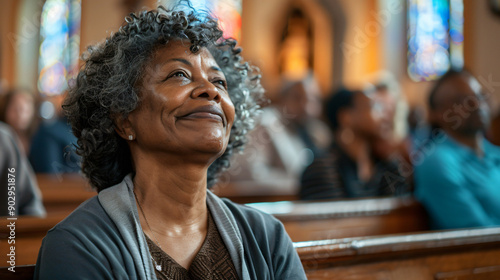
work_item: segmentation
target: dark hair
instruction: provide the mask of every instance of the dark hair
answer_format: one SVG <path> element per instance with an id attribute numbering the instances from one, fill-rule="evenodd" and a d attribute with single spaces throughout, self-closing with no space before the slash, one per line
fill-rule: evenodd
<path id="1" fill-rule="evenodd" d="M 201 47 L 207 47 L 224 73 L 228 84 L 228 91 L 235 108 L 235 119 L 226 151 L 208 168 L 207 183 L 209 187 L 214 184 L 220 171 L 229 166 L 229 159 L 235 149 L 242 149 L 246 141 L 246 133 L 253 128 L 255 118 L 260 110 L 259 103 L 263 95 L 258 68 L 254 67 L 243 61 L 235 40 L 222 38 L 222 32 L 218 26 L 218 21 L 205 12 L 198 12 L 189 5 L 187 12 L 175 7 L 169 11 L 161 6 L 156 9 L 128 15 L 126 23 L 115 33 L 98 45 L 88 47 L 88 52 L 81 57 L 85 62 L 68 94 L 63 107 L 77 139 L 77 152 L 82 158 L 82 171 L 88 178 L 92 186 L 99 191 L 118 183 L 129 173 L 133 172 L 132 161 L 128 145 L 115 131 L 114 118 L 124 117 L 137 108 L 140 101 L 139 90 L 136 85 L 142 77 L 145 66 L 155 49 L 162 46 L 175 39 L 189 40 L 191 52 L 196 53 Z"/>
<path id="2" fill-rule="evenodd" d="M 471 73 L 464 69 L 459 69 L 451 68 L 437 80 L 430 92 L 428 98 L 429 112 L 437 109 L 443 104 L 438 104 L 437 100 L 437 96 L 441 93 L 440 89 L 450 80 L 454 78 L 466 75 L 471 75 Z M 438 132 L 440 132 L 441 128 L 438 123 L 433 120 L 429 120 L 430 129 L 430 133 L 429 138 L 431 139 L 439 136 Z"/>
<path id="3" fill-rule="evenodd" d="M 339 128 L 338 115 L 340 111 L 344 109 L 351 108 L 354 106 L 354 98 L 358 91 L 352 91 L 345 88 L 341 88 L 335 92 L 326 100 L 325 105 L 325 114 L 330 125 L 333 131 L 335 131 Z"/>
<path id="4" fill-rule="evenodd" d="M 466 75 L 470 75 L 472 74 L 468 71 L 464 69 L 456 69 L 452 68 L 449 70 L 438 79 L 431 90 L 429 96 L 428 95 L 428 100 L 429 110 L 433 110 L 438 108 L 440 104 L 437 104 L 436 98 L 440 91 L 441 87 L 451 79 L 457 77 Z"/>

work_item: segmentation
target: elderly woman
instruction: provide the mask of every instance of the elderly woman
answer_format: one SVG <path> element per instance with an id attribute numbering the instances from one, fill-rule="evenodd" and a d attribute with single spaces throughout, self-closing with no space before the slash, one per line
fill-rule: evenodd
<path id="1" fill-rule="evenodd" d="M 223 38 L 216 20 L 205 14 L 160 8 L 128 16 L 125 25 L 99 45 L 89 48 L 85 63 L 65 103 L 64 107 L 78 141 L 78 151 L 82 158 L 82 171 L 100 194 L 83 204 L 68 217 L 48 232 L 40 250 L 35 273 L 36 279 L 305 279 L 303 268 L 290 240 L 280 222 L 268 215 L 217 197 L 207 189 L 216 181 L 217 174 L 228 165 L 231 154 L 243 146 L 246 133 L 251 129 L 262 91 L 256 69 L 243 62 L 235 41 Z"/>

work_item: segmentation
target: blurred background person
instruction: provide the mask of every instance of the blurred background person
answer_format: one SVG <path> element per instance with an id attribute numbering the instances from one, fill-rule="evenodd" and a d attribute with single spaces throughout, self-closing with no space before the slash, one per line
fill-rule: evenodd
<path id="1" fill-rule="evenodd" d="M 373 143 L 384 140 L 387 133 L 391 133 L 389 129 L 390 125 L 383 123 L 384 119 L 383 106 L 378 99 L 373 98 L 373 92 L 367 93 L 358 90 L 352 91 L 345 89 L 341 89 L 331 96 L 325 105 L 327 118 L 332 128 L 334 136 L 334 141 L 326 154 L 315 159 L 312 164 L 308 166 L 302 176 L 300 194 L 300 199 L 325 199 L 382 196 L 397 194 L 406 192 L 408 188 L 406 181 L 400 174 L 396 163 L 384 158 L 377 157 L 373 151 Z"/>
<path id="2" fill-rule="evenodd" d="M 409 128 L 408 119 L 408 105 L 399 85 L 397 81 L 392 74 L 386 71 L 382 71 L 375 74 L 374 84 L 368 84 L 365 88 L 365 92 L 369 92 L 381 107 L 382 117 L 382 124 L 384 133 L 380 135 L 379 139 L 373 143 L 373 151 L 379 158 L 388 159 L 390 158 L 409 163 L 409 151 L 412 143 L 408 137 Z"/>
<path id="3" fill-rule="evenodd" d="M 31 139 L 36 128 L 37 121 L 35 117 L 36 113 L 35 97 L 30 91 L 23 89 L 15 88 L 8 91 L 0 96 L 0 121 L 1 121 L 9 125 L 16 134 L 20 143 L 19 147 L 22 153 L 25 155 L 29 154 Z"/>
<path id="4" fill-rule="evenodd" d="M 2 187 L 0 191 L 0 216 L 9 216 L 26 215 L 43 217 L 46 213 L 42 202 L 41 195 L 37 182 L 32 169 L 25 155 L 21 150 L 18 143 L 20 142 L 15 133 L 7 124 L 0 122 L 0 179 L 2 183 Z M 12 203 L 13 197 L 15 202 L 13 209 L 9 209 L 8 205 Z M 13 178 L 14 184 L 9 186 L 8 181 Z"/>
<path id="5" fill-rule="evenodd" d="M 430 132 L 426 117 L 426 112 L 424 106 L 415 106 L 410 109 L 407 117 L 408 125 L 408 132 L 411 143 L 411 149 L 413 150 L 417 149 L 420 144 L 424 142 L 428 139 L 428 136 Z"/>
<path id="6" fill-rule="evenodd" d="M 38 129 L 33 138 L 31 152 L 30 150 L 29 159 L 35 172 L 40 173 L 51 173 L 55 174 L 68 173 L 75 173 L 80 171 L 79 158 L 75 151 L 74 146 L 76 143 L 76 138 L 72 133 L 66 118 L 62 113 L 62 109 L 61 105 L 65 95 L 61 94 L 47 98 L 40 106 L 40 115 L 42 119 Z"/>
<path id="7" fill-rule="evenodd" d="M 493 145 L 485 139 L 484 134 L 490 123 L 487 105 L 479 83 L 468 71 L 460 71 L 450 70 L 438 80 L 429 97 L 429 119 L 434 130 L 431 144 L 436 146 L 432 149 L 423 149 L 423 162 L 415 166 L 416 192 L 416 197 L 426 208 L 430 216 L 433 227 L 437 229 L 459 228 L 485 226 L 500 226 L 500 148 Z"/>
<path id="8" fill-rule="evenodd" d="M 271 192 L 275 190 L 283 190 L 293 193 L 297 192 L 300 176 L 304 169 L 330 142 L 331 136 L 326 124 L 319 119 L 322 109 L 319 88 L 313 75 L 309 74 L 305 79 L 297 81 L 286 81 L 282 87 L 279 96 L 275 103 L 263 109 L 256 128 L 249 136 L 249 142 L 243 154 L 236 155 L 229 169 L 223 177 L 241 187 L 241 191 L 264 192 Z M 246 188 L 246 183 L 263 188 L 254 187 L 250 189 Z"/>

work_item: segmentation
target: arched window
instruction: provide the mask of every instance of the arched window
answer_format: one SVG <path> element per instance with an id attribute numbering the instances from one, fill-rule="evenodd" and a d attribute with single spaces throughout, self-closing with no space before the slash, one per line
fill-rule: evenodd
<path id="1" fill-rule="evenodd" d="M 64 92 L 67 88 L 67 81 L 77 73 L 78 67 L 80 36 L 81 4 L 81 0 L 46 0 L 42 9 L 40 31 L 39 67 L 38 88 L 39 92 L 48 96 L 58 95 Z"/>
<path id="2" fill-rule="evenodd" d="M 280 47 L 279 66 L 280 74 L 291 80 L 300 80 L 305 78 L 308 73 L 314 69 L 313 44 L 313 22 L 299 6 L 295 7 L 293 5 L 287 17 L 287 22 L 283 34 Z"/>
<path id="3" fill-rule="evenodd" d="M 463 56 L 463 25 L 464 21 L 463 14 L 463 0 L 408 0 L 408 73 L 412 80 L 417 81 L 427 81 L 437 79 L 451 67 L 456 68 L 462 68 L 464 63 Z"/>

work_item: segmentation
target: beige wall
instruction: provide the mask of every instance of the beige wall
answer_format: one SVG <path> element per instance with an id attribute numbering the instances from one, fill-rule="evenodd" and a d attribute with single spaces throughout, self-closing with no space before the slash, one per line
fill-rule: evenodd
<path id="1" fill-rule="evenodd" d="M 116 32 L 123 22 L 127 12 L 120 3 L 125 2 L 121 0 L 82 0 L 81 36 L 80 48 L 82 53 L 86 49 L 88 45 L 94 44 L 103 40 L 111 34 L 111 32 Z"/>
<path id="2" fill-rule="evenodd" d="M 493 14 L 489 9 L 488 1 L 484 0 L 465 0 L 466 8 L 465 13 L 468 18 L 466 18 L 465 33 L 466 39 L 465 62 L 466 66 L 471 72 L 477 76 L 485 91 L 491 94 L 493 100 L 490 103 L 495 109 L 500 110 L 500 21 L 500 15 Z"/>
<path id="3" fill-rule="evenodd" d="M 0 87 L 6 87 L 11 86 L 14 82 L 14 72 L 15 74 L 14 61 L 15 55 L 13 42 L 12 40 L 15 28 L 15 17 L 11 16 L 16 14 L 16 10 L 17 6 L 16 4 L 17 0 L 3 0 L 1 4 L 0 15 L 0 56 Z"/>
<path id="4" fill-rule="evenodd" d="M 372 31 L 372 22 L 377 26 L 376 22 L 371 19 L 371 12 L 375 12 L 374 0 L 360 0 L 356 1 L 342 0 L 341 3 L 347 20 L 346 25 L 346 35 L 341 45 L 343 57 L 338 59 L 344 59 L 343 80 L 344 84 L 349 87 L 361 87 L 371 73 L 380 69 L 380 62 L 377 50 L 380 43 L 382 28 L 380 28 L 380 33 L 375 32 L 375 27 Z"/>

